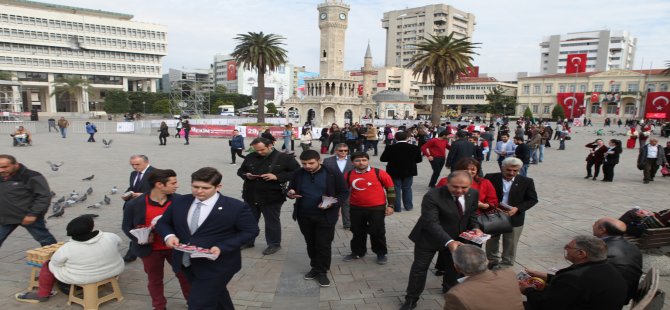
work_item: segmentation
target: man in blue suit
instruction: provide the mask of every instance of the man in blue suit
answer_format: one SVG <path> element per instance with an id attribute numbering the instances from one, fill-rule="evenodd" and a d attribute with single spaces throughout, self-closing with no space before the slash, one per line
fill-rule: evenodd
<path id="1" fill-rule="evenodd" d="M 226 287 L 231 278 L 241 269 L 241 258 L 240 247 L 254 239 L 259 233 L 258 225 L 248 205 L 241 201 L 220 194 L 222 175 L 215 168 L 205 167 L 191 174 L 191 184 L 192 194 L 176 197 L 156 225 L 156 230 L 164 239 L 167 246 L 173 248 L 179 244 L 188 244 L 208 249 L 218 257 L 214 260 L 203 258 L 191 258 L 189 254 L 175 250 L 172 256 L 173 262 L 172 266 L 175 273 L 183 271 L 191 285 L 191 289 L 188 304 L 190 310 L 234 309 L 233 303 Z"/>

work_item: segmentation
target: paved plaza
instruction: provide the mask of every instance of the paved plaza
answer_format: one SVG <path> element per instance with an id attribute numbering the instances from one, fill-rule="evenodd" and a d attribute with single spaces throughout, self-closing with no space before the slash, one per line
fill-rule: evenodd
<path id="1" fill-rule="evenodd" d="M 414 210 L 395 214 L 387 218 L 386 227 L 389 252 L 389 264 L 377 266 L 374 254 L 352 262 L 343 262 L 340 257 L 350 253 L 349 244 L 351 234 L 338 223 L 333 248 L 333 260 L 330 275 L 332 286 L 320 289 L 316 281 L 302 279 L 309 266 L 303 238 L 296 223 L 291 219 L 292 201 L 285 202 L 282 214 L 283 238 L 281 251 L 271 256 L 261 255 L 265 245 L 263 226 L 255 248 L 243 250 L 243 269 L 233 278 L 228 287 L 237 309 L 398 309 L 404 298 L 409 271 L 413 258 L 413 244 L 407 237 L 420 214 L 420 204 L 432 170 L 425 160 L 419 166 L 419 176 L 414 179 Z M 204 166 L 216 167 L 224 174 L 223 194 L 241 199 L 242 180 L 236 176 L 237 166 L 230 165 L 230 155 L 227 140 L 217 139 L 193 138 L 189 146 L 183 145 L 183 139 L 169 138 L 167 146 L 159 146 L 157 136 L 125 134 L 98 134 L 97 143 L 86 143 L 86 134 L 72 133 L 67 139 L 41 131 L 34 135 L 32 147 L 12 147 L 9 137 L 0 143 L 0 152 L 15 155 L 21 163 L 44 174 L 58 197 L 75 190 L 82 193 L 91 185 L 95 190 L 85 203 L 66 209 L 64 217 L 48 220 L 48 227 L 59 241 L 66 241 L 65 228 L 70 219 L 84 213 L 97 213 L 96 228 L 123 236 L 125 246 L 119 251 L 125 254 L 127 243 L 120 228 L 123 204 L 119 194 L 112 196 L 112 204 L 99 209 L 86 209 L 88 205 L 98 202 L 116 185 L 121 191 L 126 190 L 131 169 L 127 161 L 131 154 L 140 153 L 148 155 L 152 165 L 158 168 L 171 168 L 177 172 L 181 188 L 178 192 L 189 193 L 190 173 Z M 565 267 L 568 263 L 563 258 L 563 247 L 573 235 L 591 234 L 591 226 L 595 219 L 605 216 L 618 216 L 635 205 L 655 211 L 667 207 L 670 178 L 658 177 L 649 185 L 642 184 L 642 173 L 635 166 L 638 150 L 624 150 L 612 183 L 584 179 L 586 150 L 583 145 L 595 140 L 595 127 L 577 128 L 565 151 L 557 151 L 558 141 L 552 141 L 552 148 L 546 149 L 544 162 L 530 167 L 529 176 L 534 178 L 540 202 L 527 213 L 526 224 L 520 242 L 515 270 L 525 267 L 542 270 Z M 39 246 L 23 228 L 18 228 L 6 241 L 0 250 L 0 303 L 3 309 L 80 309 L 80 306 L 66 306 L 67 295 L 59 294 L 40 306 L 15 301 L 13 295 L 26 289 L 30 269 L 25 263 L 25 251 Z M 120 285 L 125 299 L 121 302 L 112 301 L 103 305 L 101 309 L 152 309 L 142 264 L 139 260 L 126 265 L 126 270 L 120 277 Z M 440 279 L 431 274 L 417 309 L 441 309 L 443 302 Z M 166 270 L 166 293 L 169 309 L 186 309 L 177 281 L 171 271 Z M 46 162 L 65 161 L 59 172 L 52 172 Z M 484 162 L 484 173 L 498 171 L 497 162 Z M 670 292 L 670 278 L 662 277 L 661 289 Z M 102 138 L 115 140 L 110 148 L 103 148 Z M 383 168 L 376 157 L 372 157 L 372 165 Z M 80 180 L 95 173 L 93 181 Z M 660 139 L 664 146 L 666 139 Z"/>

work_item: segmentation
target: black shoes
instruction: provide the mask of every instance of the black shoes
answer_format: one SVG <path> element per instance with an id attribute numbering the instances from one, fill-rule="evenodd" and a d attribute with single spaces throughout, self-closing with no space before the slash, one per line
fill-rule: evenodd
<path id="1" fill-rule="evenodd" d="M 123 257 L 124 262 L 129 263 L 134 261 L 138 258 L 136 256 L 129 252 Z"/>
<path id="2" fill-rule="evenodd" d="M 350 255 L 346 255 L 343 259 L 344 262 L 349 262 L 358 259 L 359 259 L 363 256 L 359 256 L 354 254 L 348 254 Z"/>
<path id="3" fill-rule="evenodd" d="M 409 310 L 413 309 L 417 307 L 417 300 L 411 299 L 408 298 L 403 304 L 400 309 L 401 310 Z"/>
<path id="4" fill-rule="evenodd" d="M 281 248 L 281 246 L 275 245 L 270 245 L 261 253 L 264 255 L 270 255 L 274 254 L 280 250 Z"/>
<path id="5" fill-rule="evenodd" d="M 382 265 L 383 265 L 387 264 L 388 260 L 387 255 L 385 254 L 380 254 L 378 255 L 377 256 L 377 264 Z"/>
<path id="6" fill-rule="evenodd" d="M 591 175 L 588 175 L 584 177 L 584 179 L 588 179 L 592 177 Z"/>
<path id="7" fill-rule="evenodd" d="M 318 282 L 321 287 L 329 287 L 330 285 L 330 281 L 328 278 L 326 273 L 319 273 L 317 276 L 317 278 Z"/>
<path id="8" fill-rule="evenodd" d="M 434 272 L 435 276 L 443 276 L 445 273 L 445 271 L 443 270 L 437 270 Z"/>
<path id="9" fill-rule="evenodd" d="M 319 275 L 319 272 L 315 270 L 311 270 L 311 271 L 304 275 L 303 279 L 307 280 L 311 280 L 315 278 Z"/>

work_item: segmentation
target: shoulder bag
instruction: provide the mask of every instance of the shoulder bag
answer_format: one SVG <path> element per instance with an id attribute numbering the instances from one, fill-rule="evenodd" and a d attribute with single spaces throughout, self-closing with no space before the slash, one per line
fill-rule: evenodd
<path id="1" fill-rule="evenodd" d="M 485 233 L 493 235 L 498 234 L 511 232 L 513 230 L 511 221 L 511 217 L 506 213 L 498 209 L 493 210 L 495 211 L 486 212 L 478 215 L 476 220 L 481 230 Z"/>

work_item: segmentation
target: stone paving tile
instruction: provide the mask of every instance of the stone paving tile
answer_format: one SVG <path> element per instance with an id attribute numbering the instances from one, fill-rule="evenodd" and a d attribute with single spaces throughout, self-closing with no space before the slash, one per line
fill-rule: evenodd
<path id="1" fill-rule="evenodd" d="M 518 251 L 516 270 L 524 268 L 544 269 L 567 266 L 561 247 L 575 234 L 590 234 L 593 221 L 601 216 L 618 216 L 635 205 L 658 211 L 667 199 L 667 190 L 670 179 L 658 177 L 654 183 L 643 185 L 641 173 L 634 165 L 638 150 L 625 150 L 615 170 L 615 181 L 611 183 L 583 179 L 586 151 L 583 145 L 594 140 L 593 129 L 577 128 L 565 151 L 557 151 L 558 141 L 552 141 L 553 148 L 545 149 L 545 163 L 530 166 L 529 176 L 534 178 L 540 201 L 528 214 Z M 190 146 L 181 145 L 180 140 L 170 139 L 164 148 L 155 144 L 156 136 L 117 134 L 99 135 L 99 139 L 114 138 L 114 145 L 107 150 L 99 143 L 85 143 L 86 135 L 73 133 L 66 139 L 58 139 L 43 133 L 34 133 L 34 146 L 23 148 L 3 148 L 2 152 L 11 153 L 30 168 L 42 172 L 58 195 L 64 195 L 74 189 L 81 192 L 91 185 L 95 191 L 88 201 L 97 202 L 114 185 L 125 190 L 129 171 L 128 158 L 133 153 L 146 153 L 155 167 L 175 169 L 181 186 L 179 192 L 187 194 L 190 173 L 205 165 L 217 167 L 224 176 L 223 193 L 240 199 L 242 182 L 236 175 L 237 166 L 229 165 L 229 154 L 226 140 L 193 138 Z M 420 214 L 421 197 L 426 193 L 430 167 L 426 162 L 419 164 L 419 173 L 414 182 L 414 210 L 397 213 L 387 218 L 386 223 L 390 262 L 383 266 L 376 265 L 373 253 L 358 261 L 346 263 L 341 261 L 342 256 L 350 253 L 351 232 L 336 226 L 331 273 L 332 287 L 320 289 L 316 308 L 323 309 L 397 309 L 404 297 L 408 274 L 412 261 L 413 244 L 407 237 Z M 265 245 L 263 222 L 261 218 L 261 231 L 254 248 L 242 251 L 243 267 L 228 286 L 237 309 L 258 309 L 271 308 L 287 254 L 286 248 L 271 256 L 261 255 Z M 24 229 L 18 228 L 5 242 L 0 250 L 0 302 L 9 309 L 34 309 L 33 305 L 16 302 L 12 295 L 25 289 L 30 268 L 24 264 L 25 250 L 39 246 Z M 49 220 L 47 225 L 58 240 L 66 240 L 65 227 L 70 219 L 84 213 L 97 213 L 96 228 L 121 235 L 120 226 L 122 200 L 117 196 L 112 196 L 113 205 L 96 210 L 86 210 L 85 205 L 68 208 L 64 217 Z M 147 309 L 151 307 L 141 262 L 126 264 L 126 270 L 119 279 L 125 299 L 119 303 L 113 301 L 103 305 L 101 309 Z M 439 278 L 429 273 L 425 290 L 417 309 L 442 309 L 443 303 Z M 166 293 L 169 309 L 186 309 L 175 275 L 166 268 Z M 295 238 L 302 244 L 303 240 L 291 218 L 292 202 L 286 202 L 281 212 L 284 240 Z M 66 296 L 59 295 L 39 307 L 45 309 L 65 309 Z M 46 160 L 67 162 L 58 173 L 49 171 Z M 493 161 L 483 163 L 484 172 L 498 171 L 497 164 Z M 670 277 L 661 277 L 661 289 L 670 291 Z M 79 180 L 93 173 L 97 176 L 91 183 Z M 383 168 L 376 157 L 371 157 L 372 165 Z M 119 252 L 125 252 L 127 245 L 125 241 Z"/>

